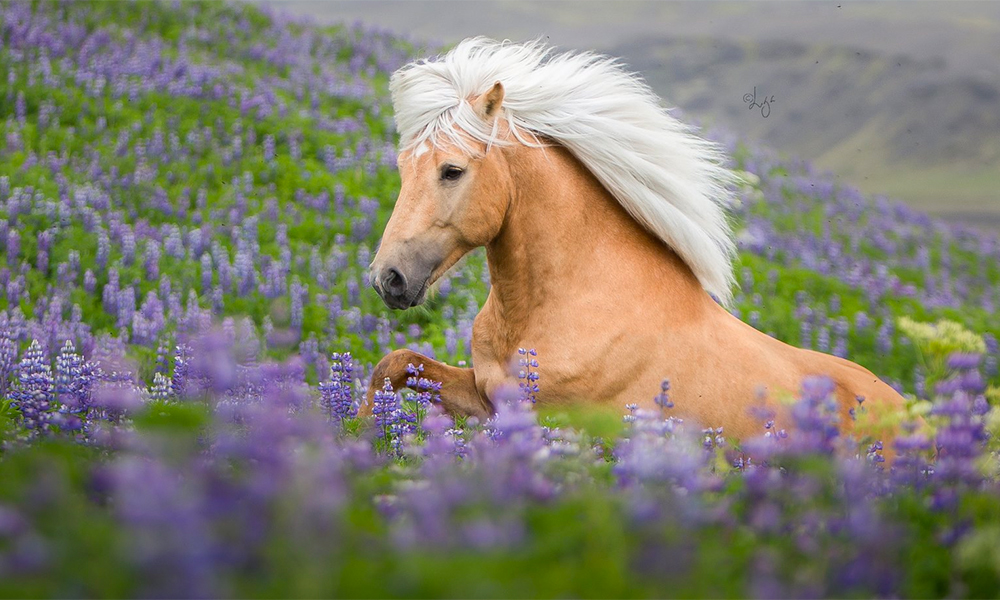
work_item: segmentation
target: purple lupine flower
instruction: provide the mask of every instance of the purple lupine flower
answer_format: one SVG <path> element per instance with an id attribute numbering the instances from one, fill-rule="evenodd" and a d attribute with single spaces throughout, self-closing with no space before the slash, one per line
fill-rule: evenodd
<path id="1" fill-rule="evenodd" d="M 882 441 L 876 441 L 869 445 L 866 455 L 866 460 L 873 465 L 881 468 L 881 464 L 885 462 L 883 455 L 882 457 L 883 445 Z"/>
<path id="2" fill-rule="evenodd" d="M 173 398 L 173 392 L 171 384 L 171 380 L 167 378 L 164 374 L 158 372 L 154 374 L 153 385 L 149 391 L 150 399 L 159 402 L 166 402 Z"/>
<path id="3" fill-rule="evenodd" d="M 47 253 L 51 251 L 54 238 L 54 233 L 52 229 L 46 229 L 37 234 L 37 248 L 40 252 L 43 251 Z"/>
<path id="4" fill-rule="evenodd" d="M 218 284 L 212 290 L 211 294 L 212 308 L 214 313 L 220 316 L 223 312 L 225 304 L 223 288 Z"/>
<path id="5" fill-rule="evenodd" d="M 166 325 L 163 305 L 155 291 L 151 291 L 147 294 L 139 311 L 132 313 L 132 327 L 133 343 L 149 346 L 154 344 Z"/>
<path id="6" fill-rule="evenodd" d="M 166 374 L 169 372 L 170 346 L 165 342 L 161 342 L 157 347 L 154 371 L 156 373 Z"/>
<path id="7" fill-rule="evenodd" d="M 386 438 L 389 435 L 390 427 L 395 424 L 399 417 L 398 410 L 398 400 L 389 378 L 385 378 L 383 387 L 374 394 L 372 411 L 375 418 L 375 425 L 379 430 L 379 435 Z"/>
<path id="8" fill-rule="evenodd" d="M 203 293 L 212 288 L 213 274 L 212 256 L 207 253 L 201 255 L 200 261 L 201 275 L 201 286 Z"/>
<path id="9" fill-rule="evenodd" d="M 98 269 L 103 270 L 107 265 L 110 254 L 110 240 L 105 230 L 101 229 L 98 233 L 98 244 L 95 258 Z"/>
<path id="10" fill-rule="evenodd" d="M 360 297 L 361 284 L 355 279 L 350 279 L 346 285 L 348 303 L 354 305 L 358 304 Z"/>
<path id="11" fill-rule="evenodd" d="M 300 331 L 303 323 L 304 315 L 304 300 L 308 293 L 308 288 L 302 284 L 297 276 L 293 276 L 290 292 L 291 299 L 290 306 L 290 322 L 293 328 Z"/>
<path id="12" fill-rule="evenodd" d="M 319 348 L 319 343 L 314 334 L 310 334 L 310 336 L 299 344 L 299 355 L 306 364 L 315 364 L 320 355 Z M 322 372 L 318 370 L 319 373 L 325 372 L 325 368 Z"/>
<path id="13" fill-rule="evenodd" d="M 108 273 L 108 282 L 102 287 L 102 296 L 103 306 L 106 312 L 114 314 L 118 312 L 119 281 L 118 268 L 112 267 Z"/>
<path id="14" fill-rule="evenodd" d="M 84 359 L 78 354 L 72 341 L 67 340 L 61 349 L 56 361 L 55 388 L 60 404 L 71 412 L 78 412 L 86 408 L 88 397 L 91 370 L 85 363 Z"/>
<path id="15" fill-rule="evenodd" d="M 419 416 L 416 413 L 405 410 L 401 407 L 397 407 L 393 413 L 392 422 L 389 426 L 389 432 L 388 437 L 391 454 L 395 456 L 402 456 L 404 437 L 417 432 Z"/>
<path id="16" fill-rule="evenodd" d="M 264 137 L 263 146 L 263 155 L 265 162 L 272 163 L 275 158 L 275 137 L 269 134 Z"/>
<path id="17" fill-rule="evenodd" d="M 947 398 L 939 400 L 932 409 L 932 414 L 946 418 L 944 426 L 939 428 L 934 440 L 937 456 L 933 466 L 932 478 L 942 484 L 934 493 L 934 502 L 937 507 L 946 508 L 954 505 L 958 500 L 960 488 L 981 483 L 982 476 L 975 464 L 975 460 L 980 456 L 989 437 L 985 430 L 983 416 L 988 408 L 983 402 L 977 408 L 972 396 L 964 391 L 957 391 Z"/>
<path id="18" fill-rule="evenodd" d="M 947 357 L 946 364 L 949 369 L 958 370 L 966 370 L 977 369 L 982 361 L 982 355 L 975 353 L 952 353 Z"/>
<path id="19" fill-rule="evenodd" d="M 34 435 L 46 429 L 51 418 L 50 412 L 53 406 L 55 388 L 50 366 L 38 341 L 34 339 L 18 365 L 17 384 L 11 396 L 14 404 L 20 412 L 23 425 Z"/>
<path id="20" fill-rule="evenodd" d="M 151 281 L 159 278 L 160 244 L 154 240 L 149 240 L 146 245 L 143 260 L 143 265 L 147 279 Z"/>
<path id="21" fill-rule="evenodd" d="M 792 415 L 797 427 L 790 439 L 794 450 L 801 452 L 810 452 L 830 454 L 835 450 L 834 445 L 839 436 L 838 417 L 834 382 L 828 377 L 814 376 L 803 379 L 800 400 L 793 406 Z"/>
<path id="22" fill-rule="evenodd" d="M 992 354 L 987 356 L 986 356 L 983 362 L 983 373 L 989 377 L 996 377 L 1000 371 L 1000 362 L 997 355 Z"/>
<path id="23" fill-rule="evenodd" d="M 167 234 L 164 240 L 164 252 L 172 258 L 180 260 L 184 258 L 185 254 L 183 241 L 180 229 L 177 225 L 169 225 Z"/>
<path id="24" fill-rule="evenodd" d="M 536 358 L 537 354 L 536 349 L 529 349 L 519 348 L 518 353 L 520 356 L 518 363 L 520 367 L 518 371 L 519 386 L 521 393 L 521 400 L 525 402 L 536 403 L 539 390 L 537 382 L 539 378 L 537 371 L 539 364 Z"/>
<path id="25" fill-rule="evenodd" d="M 24 276 L 22 275 L 15 278 L 11 278 L 8 282 L 5 290 L 7 295 L 8 305 L 16 306 L 20 302 L 21 294 L 25 288 Z"/>
<path id="26" fill-rule="evenodd" d="M 2 312 L 0 322 L 0 398 L 7 397 L 8 381 L 12 371 L 17 354 L 17 348 L 16 337 L 7 324 L 6 312 Z"/>
<path id="27" fill-rule="evenodd" d="M 351 352 L 331 354 L 332 363 L 330 369 L 330 380 L 320 384 L 321 404 L 332 420 L 341 421 L 346 418 L 354 418 L 357 414 L 358 406 L 354 398 L 354 389 L 353 376 L 354 366 Z"/>
<path id="28" fill-rule="evenodd" d="M 891 320 L 886 320 L 878 329 L 876 341 L 876 347 L 879 352 L 886 354 L 892 351 L 893 343 L 893 330 Z"/>
<path id="29" fill-rule="evenodd" d="M 187 397 L 187 390 L 189 382 L 190 372 L 191 348 L 185 344 L 180 344 L 176 347 L 174 361 L 174 370 L 171 379 L 171 390 L 173 397 L 182 399 Z"/>
<path id="30" fill-rule="evenodd" d="M 123 261 L 124 265 L 131 265 L 135 258 L 136 244 L 135 237 L 131 229 L 127 229 L 122 236 L 121 242 L 121 246 Z"/>
<path id="31" fill-rule="evenodd" d="M 36 270 L 44 275 L 48 275 L 49 256 L 48 251 L 39 249 L 36 255 Z"/>
<path id="32" fill-rule="evenodd" d="M 924 371 L 921 367 L 918 366 L 914 368 L 914 389 L 915 393 L 918 398 L 926 399 L 927 397 L 926 375 Z"/>
<path id="33" fill-rule="evenodd" d="M 995 336 L 991 333 L 986 333 L 983 335 L 983 339 L 986 346 L 987 353 L 995 355 L 1000 353 L 1000 343 Z"/>
<path id="34" fill-rule="evenodd" d="M 251 293 L 256 284 L 256 272 L 251 254 L 243 245 L 238 247 L 234 262 L 234 267 L 237 285 L 237 294 L 240 296 L 245 296 Z"/>
<path id="35" fill-rule="evenodd" d="M 847 345 L 847 341 L 846 337 L 838 336 L 835 341 L 834 346 L 831 353 L 835 356 L 842 358 L 847 358 L 848 354 Z"/>
<path id="36" fill-rule="evenodd" d="M 159 298 L 168 298 L 172 293 L 173 287 L 173 283 L 171 277 L 164 275 L 159 278 Z"/>
<path id="37" fill-rule="evenodd" d="M 23 125 L 26 121 L 26 113 L 27 113 L 25 96 L 23 90 L 19 90 L 15 100 L 15 118 Z"/>
<path id="38" fill-rule="evenodd" d="M 117 324 L 119 328 L 123 329 L 131 325 L 136 306 L 135 290 L 131 285 L 118 291 L 116 300 L 117 314 Z"/>
<path id="39" fill-rule="evenodd" d="M 835 336 L 835 340 L 832 354 L 841 358 L 846 358 L 848 353 L 847 348 L 847 339 L 850 328 L 848 321 L 845 317 L 840 317 L 833 322 L 833 331 Z"/>
<path id="40" fill-rule="evenodd" d="M 812 349 L 813 345 L 813 340 L 812 325 L 810 321 L 806 320 L 802 320 L 800 327 L 800 344 L 802 348 Z"/>
<path id="41" fill-rule="evenodd" d="M 670 383 L 668 379 L 664 379 L 661 384 L 660 393 L 654 397 L 654 403 L 659 407 L 662 412 L 674 407 L 674 403 L 669 398 Z"/>
<path id="42" fill-rule="evenodd" d="M 819 328 L 817 336 L 816 349 L 822 352 L 829 352 L 830 348 L 830 331 L 828 327 L 824 326 Z"/>
<path id="43" fill-rule="evenodd" d="M 417 404 L 418 417 L 422 417 L 429 409 L 433 405 L 440 403 L 440 393 L 443 383 L 430 380 L 422 376 L 424 368 L 422 364 L 415 366 L 409 363 L 406 368 L 408 376 L 406 383 L 407 387 L 417 392 L 413 399 Z"/>
<path id="44" fill-rule="evenodd" d="M 6 247 L 5 254 L 7 258 L 7 263 L 13 267 L 19 258 L 20 254 L 20 235 L 16 229 L 10 229 L 7 234 Z"/>
<path id="45" fill-rule="evenodd" d="M 423 446 L 420 450 L 420 454 L 426 459 L 464 457 L 468 454 L 463 430 L 454 428 L 454 421 L 444 413 L 443 409 L 438 404 L 429 407 L 428 411 L 421 424 L 422 429 L 428 434 Z"/>
<path id="46" fill-rule="evenodd" d="M 725 439 L 723 435 L 723 427 L 717 428 L 707 428 L 702 430 L 703 439 L 702 444 L 703 448 L 707 451 L 711 451 L 717 448 L 721 448 L 725 446 Z"/>

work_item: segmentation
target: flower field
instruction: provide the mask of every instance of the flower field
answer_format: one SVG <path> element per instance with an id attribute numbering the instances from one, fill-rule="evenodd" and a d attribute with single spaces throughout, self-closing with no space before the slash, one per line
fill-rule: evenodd
<path id="1" fill-rule="evenodd" d="M 361 26 L 324 28 L 250 5 L 182 2 L 0 2 L 0 596 L 171 596 L 752 597 L 993 596 L 1000 594 L 1000 320 L 1000 237 L 943 223 L 885 198 L 867 198 L 803 164 L 709 131 L 728 151 L 744 182 L 733 215 L 740 248 L 735 313 L 753 326 L 787 342 L 849 358 L 865 366 L 908 395 L 908 415 L 874 415 L 860 401 L 853 418 L 903 422 L 897 440 L 857 440 L 839 436 L 830 381 L 821 377 L 805 380 L 794 408 L 795 431 L 778 431 L 762 411 L 759 437 L 745 441 L 672 417 L 668 372 L 654 413 L 627 407 L 619 414 L 538 407 L 530 400 L 546 358 L 527 347 L 518 357 L 522 386 L 507 390 L 489 422 L 452 421 L 436 405 L 437 386 L 413 364 L 410 390 L 377 393 L 373 419 L 355 416 L 378 358 L 403 346 L 453 364 L 470 361 L 471 324 L 490 287 L 484 253 L 474 253 L 448 274 L 423 306 L 403 312 L 389 311 L 368 284 L 367 270 L 398 191 L 395 133 L 386 89 L 391 72 L 429 50 L 410 40 Z"/>

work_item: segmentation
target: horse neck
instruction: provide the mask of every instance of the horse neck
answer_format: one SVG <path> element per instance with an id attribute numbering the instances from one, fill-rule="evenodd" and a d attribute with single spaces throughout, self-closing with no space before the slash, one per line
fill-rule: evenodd
<path id="1" fill-rule="evenodd" d="M 562 147 L 533 148 L 517 145 L 503 149 L 514 187 L 500 234 L 486 247 L 494 298 L 506 321 L 527 323 L 532 312 L 573 297 L 593 298 L 595 286 L 610 291 L 603 307 L 588 302 L 588 308 L 614 310 L 616 303 L 627 297 L 645 303 L 659 314 L 678 320 L 691 319 L 713 302 L 688 266 L 660 240 L 636 222 L 583 164 Z"/>

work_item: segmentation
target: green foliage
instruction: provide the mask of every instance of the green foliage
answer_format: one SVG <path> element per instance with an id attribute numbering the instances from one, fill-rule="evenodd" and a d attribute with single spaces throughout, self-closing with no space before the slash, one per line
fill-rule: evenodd
<path id="1" fill-rule="evenodd" d="M 941 320 L 934 324 L 922 323 L 902 315 L 897 321 L 900 330 L 913 340 L 928 371 L 927 375 L 929 383 L 941 381 L 947 373 L 947 358 L 956 353 L 969 353 L 982 354 L 986 352 L 986 346 L 981 336 L 970 331 L 959 323 L 948 320 Z"/>
<path id="2" fill-rule="evenodd" d="M 13 407 L 9 399 L 0 399 L 0 444 L 12 439 L 12 437 L 18 429 L 18 422 L 19 414 L 15 407 Z"/>
<path id="3" fill-rule="evenodd" d="M 210 237 L 232 261 L 237 248 L 227 229 L 242 225 L 259 241 L 261 258 L 280 260 L 282 229 L 292 253 L 291 272 L 307 289 L 301 325 L 288 343 L 268 342 L 260 360 L 287 358 L 303 340 L 317 340 L 319 354 L 348 349 L 367 368 L 393 345 L 425 344 L 446 362 L 472 361 L 469 344 L 454 341 L 487 297 L 484 252 L 473 252 L 453 271 L 448 292 L 431 293 L 424 306 L 401 313 L 389 311 L 363 280 L 359 255 L 372 252 L 391 212 L 400 177 L 389 165 L 328 170 L 323 152 L 357 148 L 361 143 L 395 143 L 386 95 L 387 75 L 379 70 L 357 76 L 372 91 L 365 97 L 301 93 L 294 85 L 273 88 L 289 109 L 262 116 L 243 112 L 228 99 L 190 98 L 153 90 L 128 101 L 106 94 L 95 97 L 72 85 L 54 88 L 34 78 L 0 43 L 0 99 L 23 91 L 28 118 L 18 125 L 13 102 L 0 101 L 0 145 L 15 137 L 20 147 L 0 156 L 0 175 L 43 199 L 58 198 L 66 184 L 83 188 L 92 183 L 83 158 L 97 162 L 104 173 L 135 173 L 141 160 L 133 145 L 116 150 L 119 135 L 146 141 L 158 133 L 183 140 L 212 130 L 212 141 L 186 145 L 186 158 L 149 166 L 148 179 L 123 188 L 113 201 L 132 223 L 181 226 L 184 234 L 206 223 L 227 231 Z M 660 597 L 665 596 L 738 597 L 748 592 L 758 555 L 773 556 L 778 565 L 803 561 L 790 532 L 760 533 L 749 527 L 666 528 L 654 531 L 635 527 L 623 498 L 614 492 L 613 453 L 624 428 L 619 410 L 541 406 L 538 420 L 585 448 L 597 448 L 592 462 L 566 464 L 560 499 L 523 506 L 524 543 L 513 549 L 394 548 L 388 518 L 376 506 L 412 480 L 420 461 L 408 456 L 345 483 L 343 512 L 327 527 L 303 532 L 296 513 L 305 503 L 292 488 L 276 500 L 259 534 L 271 537 L 266 554 L 231 583 L 234 596 Z M 850 325 L 844 339 L 850 358 L 913 393 L 915 372 L 921 368 L 930 386 L 949 375 L 945 361 L 952 352 L 984 352 L 983 334 L 1000 335 L 1000 322 L 981 305 L 927 306 L 912 296 L 887 294 L 873 301 L 860 286 L 802 264 L 787 253 L 745 250 L 738 255 L 737 274 L 747 272 L 754 281 L 737 296 L 735 309 L 745 321 L 756 313 L 756 328 L 794 345 L 816 345 L 816 330 L 804 340 L 798 300 Z M 44 439 L 28 441 L 9 399 L 0 399 L 0 505 L 28 507 L 59 581 L 24 571 L 11 578 L 0 570 L 0 596 L 130 596 L 143 589 L 102 476 L 109 461 L 119 458 L 117 447 Z M 197 64 L 233 66 L 232 82 L 250 91 L 274 78 L 286 82 L 289 68 L 249 52 L 257 45 L 274 48 L 270 17 L 253 4 L 73 2 L 50 6 L 51 12 L 92 29 L 103 26 L 120 38 L 131 26 L 164 45 L 164 57 L 174 56 L 185 31 L 204 31 L 189 42 Z M 999 515 L 994 495 L 976 489 L 953 516 L 936 513 L 917 492 L 887 498 L 877 507 L 894 518 L 909 540 L 904 596 L 939 596 L 958 589 L 972 596 L 994 596 L 1000 583 Z M 97 267 L 98 238 L 79 221 L 53 228 L 58 215 L 19 214 L 20 256 L 3 255 L 0 266 L 15 273 L 38 261 L 40 232 L 55 231 L 47 270 L 25 269 L 26 295 L 45 299 L 57 289 L 56 267 L 78 251 L 82 271 L 93 268 L 98 282 L 94 294 L 73 283 L 64 311 L 76 306 L 93 333 L 119 334 L 119 322 L 102 305 L 101 290 L 109 281 L 107 270 Z M 742 232 L 753 219 L 765 220 L 779 233 L 843 240 L 822 200 L 792 185 L 799 176 L 789 165 L 776 165 L 764 172 L 739 172 L 746 205 L 733 224 Z M 198 456 L 214 438 L 218 405 L 197 399 L 187 403 L 152 401 L 126 419 L 124 445 L 140 439 L 180 462 Z M 257 288 L 241 296 L 227 288 L 215 318 L 247 317 L 258 330 L 292 328 L 289 297 L 269 298 Z M 929 272 L 937 277 L 947 268 L 979 273 L 987 286 L 1000 282 L 1000 269 L 945 236 L 927 236 Z M 203 288 L 199 261 L 162 255 L 158 268 L 185 302 L 192 293 L 201 307 L 213 305 L 212 290 Z M 141 239 L 132 264 L 121 263 L 123 249 L 113 244 L 108 264 L 119 264 L 120 281 L 135 286 L 138 303 L 162 283 L 145 275 L 141 259 L 149 240 Z M 744 479 L 729 476 L 714 497 L 720 513 L 742 524 L 754 518 L 748 507 L 729 500 L 746 491 Z M 790 497 L 777 500 L 779 511 L 800 516 L 832 508 L 827 500 L 845 492 L 830 486 L 815 490 L 808 504 Z M 325 29 L 342 64 L 354 59 L 359 33 L 341 27 Z M 127 349 L 140 377 L 148 383 L 156 366 L 157 347 L 132 345 Z M 308 258 L 313 250 L 323 259 L 343 255 L 342 265 L 324 286 L 313 276 Z M 275 159 L 266 160 L 260 143 L 246 145 L 238 156 L 218 141 L 223 136 L 275 140 Z M 345 423 L 343 438 L 390 450 L 359 418 Z M 811 460 L 787 466 L 826 482 L 837 481 L 830 462 Z M 343 192 L 345 209 L 311 207 L 296 197 Z M 331 119 L 355 119 L 365 127 L 339 132 L 316 126 L 310 109 Z M 923 268 L 896 264 L 887 270 L 902 284 L 923 285 Z M 978 529 L 951 550 L 941 543 L 942 532 L 967 525 Z M 80 160 L 57 177 L 42 159 L 51 153 Z M 36 304 L 22 297 L 16 307 L 1 293 L 0 308 L 36 318 Z M 854 251 L 877 262 L 889 251 L 864 239 Z M 53 124 L 40 128 L 37 117 L 46 102 L 60 107 Z M 1000 410 L 994 408 L 987 426 L 1000 441 Z M 257 222 L 227 220 L 240 204 Z M 723 451 L 711 463 L 724 475 L 732 467 Z M 738 147 L 734 156 L 740 169 L 754 156 Z M 363 197 L 377 202 L 370 219 L 358 205 Z M 374 332 L 357 325 L 361 315 L 375 318 Z M 330 377 L 306 366 L 310 384 Z M 652 563 L 666 547 L 677 562 Z M 665 572 L 678 584 L 669 590 L 657 585 Z M 161 192 L 170 200 L 165 210 L 149 200 Z M 871 327 L 855 326 L 859 313 L 871 317 Z M 803 569 L 829 569 L 824 562 L 812 559 Z M 999 387 L 986 394 L 992 404 L 1000 404 Z M 330 312 L 333 298 L 342 301 L 339 317 Z M 778 188 L 782 203 L 763 201 Z M 238 464 L 226 476 L 244 476 Z M 173 322 L 162 339 L 174 340 Z"/>

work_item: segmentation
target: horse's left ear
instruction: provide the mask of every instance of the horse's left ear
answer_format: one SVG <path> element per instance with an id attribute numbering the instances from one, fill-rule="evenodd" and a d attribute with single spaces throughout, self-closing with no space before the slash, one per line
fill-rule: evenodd
<path id="1" fill-rule="evenodd" d="M 472 102 L 472 106 L 481 117 L 486 120 L 495 119 L 499 113 L 502 102 L 504 98 L 504 87 L 498 80 L 491 89 L 481 95 Z"/>

